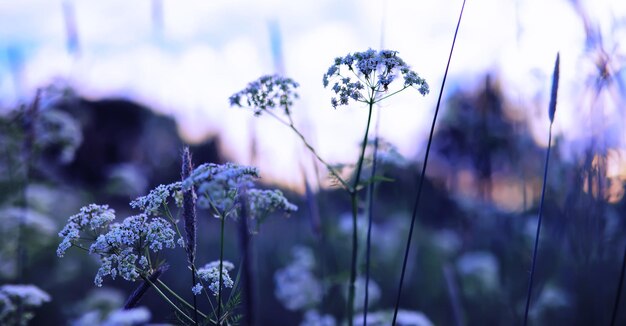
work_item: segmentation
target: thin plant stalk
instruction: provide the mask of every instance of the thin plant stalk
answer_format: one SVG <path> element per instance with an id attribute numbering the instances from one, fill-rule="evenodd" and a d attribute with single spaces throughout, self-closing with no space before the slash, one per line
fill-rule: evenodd
<path id="1" fill-rule="evenodd" d="M 351 265 L 350 280 L 348 298 L 348 325 L 353 326 L 354 305 L 355 291 L 355 286 L 357 270 L 358 238 L 357 233 L 358 200 L 358 185 L 360 180 L 364 158 L 371 121 L 374 101 L 373 95 L 369 103 L 368 116 L 367 123 L 357 167 L 353 186 L 350 192 L 352 207 L 352 226 L 353 230 L 352 235 L 352 244 Z"/>
<path id="2" fill-rule="evenodd" d="M 543 208 L 545 192 L 545 187 L 547 176 L 549 157 L 551 145 L 548 142 L 548 147 L 547 152 L 544 173 L 544 179 L 540 204 L 538 222 L 537 226 L 533 252 L 532 263 L 529 280 L 526 302 L 524 318 L 524 325 L 527 325 L 528 316 L 529 310 L 535 271 L 538 246 L 543 214 Z M 549 142 L 551 142 L 552 125 L 550 125 L 549 138 Z"/>
<path id="3" fill-rule="evenodd" d="M 241 207 L 239 221 L 239 232 L 241 256 L 241 269 L 243 273 L 242 281 L 243 285 L 244 306 L 246 325 L 254 325 L 254 288 L 252 266 L 251 243 L 248 228 L 248 220 L 249 216 L 248 207 L 248 200 L 245 188 L 242 187 L 239 198 Z"/>
<path id="4" fill-rule="evenodd" d="M 221 314 L 222 300 L 223 266 L 223 262 L 224 240 L 224 228 L 226 216 L 220 216 L 220 245 L 219 268 L 218 294 L 217 309 L 217 315 L 216 317 L 218 326 L 221 325 Z"/>
<path id="5" fill-rule="evenodd" d="M 142 276 L 142 277 L 146 283 L 153 287 L 162 298 L 175 309 L 177 313 L 178 313 L 186 319 L 191 322 L 194 322 L 194 320 L 184 312 L 173 302 L 158 288 L 154 282 L 153 282 L 148 278 L 144 276 Z"/>
<path id="6" fill-rule="evenodd" d="M 621 297 L 622 289 L 626 272 L 626 246 L 624 249 L 624 255 L 623 257 L 621 271 L 616 292 L 616 295 L 613 308 L 611 322 L 611 326 L 614 326 L 618 324 L 616 324 L 619 306 Z"/>
<path id="7" fill-rule="evenodd" d="M 533 284 L 540 233 L 542 220 L 548 169 L 551 146 L 552 129 L 556 107 L 556 103 L 558 87 L 559 71 L 559 65 L 560 57 L 558 53 L 557 54 L 553 76 L 552 90 L 549 107 L 549 115 L 550 121 L 548 145 L 545 164 L 541 197 L 538 216 L 538 222 L 537 226 L 533 252 L 532 262 L 529 280 L 528 287 L 524 317 L 524 326 L 526 326 L 528 322 L 528 317 Z"/>
<path id="8" fill-rule="evenodd" d="M 31 168 L 33 156 L 33 150 L 35 139 L 35 124 L 38 117 L 41 94 L 41 90 L 37 90 L 32 104 L 28 107 L 24 108 L 22 128 L 24 135 L 22 151 L 24 166 L 24 182 L 21 194 L 21 204 L 25 215 L 28 211 L 28 206 L 27 189 L 30 182 Z M 18 223 L 17 236 L 17 278 L 18 284 L 23 284 L 26 273 L 25 262 L 26 264 L 25 234 L 25 222 L 26 216 L 20 214 Z"/>
<path id="9" fill-rule="evenodd" d="M 164 282 L 159 279 L 157 279 L 157 283 L 166 290 L 172 295 L 181 303 L 191 309 L 193 309 L 193 305 L 189 303 L 181 297 L 164 283 Z M 206 315 L 202 311 L 198 310 L 198 313 L 201 317 L 206 318 L 210 318 Z"/>
<path id="10" fill-rule="evenodd" d="M 186 237 L 186 245 L 185 249 L 188 257 L 189 266 L 191 271 L 192 286 L 195 286 L 196 282 L 195 256 L 196 246 L 196 233 L 197 223 L 195 201 L 195 190 L 193 184 L 188 191 L 183 192 L 183 218 Z M 182 161 L 181 176 L 182 180 L 188 179 L 193 169 L 190 152 L 188 147 L 184 147 L 182 155 Z M 198 312 L 196 295 L 194 293 L 193 298 L 194 324 L 198 326 Z"/>
<path id="11" fill-rule="evenodd" d="M 446 283 L 446 287 L 448 291 L 448 295 L 450 299 L 455 325 L 460 326 L 465 326 L 463 315 L 462 308 L 460 301 L 458 287 L 455 281 L 454 276 L 453 269 L 447 262 L 442 268 L 444 278 Z"/>
<path id="12" fill-rule="evenodd" d="M 335 169 L 320 156 L 312 145 L 307 141 L 305 137 L 295 126 L 290 114 L 287 115 L 290 121 L 286 121 L 275 114 L 271 110 L 266 110 L 267 113 L 281 123 L 288 127 L 300 138 L 303 143 L 307 148 L 315 157 L 320 163 L 322 163 L 333 176 L 335 178 L 340 182 L 343 188 L 350 192 L 353 190 L 349 185 L 339 174 Z"/>
<path id="13" fill-rule="evenodd" d="M 375 186 L 374 182 L 370 182 L 368 189 L 369 196 L 368 209 L 368 224 L 367 228 L 366 251 L 365 289 L 364 308 L 363 325 L 367 325 L 367 320 L 369 297 L 369 289 L 371 257 L 371 235 L 373 215 L 374 197 Z M 376 134 L 374 142 L 374 147 L 372 161 L 371 179 L 373 180 L 376 174 L 377 160 L 377 156 L 379 141 L 378 132 L 379 134 L 380 111 L 378 111 L 378 118 L 376 122 Z"/>
<path id="14" fill-rule="evenodd" d="M 407 240 L 400 279 L 398 289 L 392 322 L 392 326 L 396 324 L 400 301 L 404 277 L 405 277 L 406 269 L 412 236 L 416 219 L 418 206 L 422 191 L 430 150 L 432 143 L 436 122 L 441 102 L 447 76 L 454 48 L 464 9 L 466 1 L 464 0 L 462 5 L 454 35 L 451 47 L 438 98 L 435 112 L 431 126 L 423 165 L 412 213 L 412 217 Z"/>

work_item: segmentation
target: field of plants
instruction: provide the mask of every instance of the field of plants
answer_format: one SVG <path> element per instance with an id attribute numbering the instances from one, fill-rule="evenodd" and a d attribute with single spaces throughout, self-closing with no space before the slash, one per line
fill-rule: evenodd
<path id="1" fill-rule="evenodd" d="M 576 1 L 569 1 L 584 28 L 583 53 L 577 60 L 589 67 L 586 79 L 571 83 L 571 54 L 561 51 L 544 58 L 551 74 L 542 76 L 535 99 L 514 98 L 502 71 L 488 71 L 472 76 L 472 87 L 449 87 L 446 83 L 459 56 L 456 40 L 464 33 L 463 13 L 481 2 L 459 1 L 454 29 L 449 36 L 441 80 L 430 80 L 419 70 L 426 64 L 380 44 L 329 55 L 318 79 L 324 89 L 323 110 L 348 118 L 346 125 L 322 130 L 337 148 L 353 147 L 351 160 L 341 161 L 320 143 L 304 114 L 311 85 L 291 77 L 283 66 L 289 59 L 276 55 L 276 70 L 250 80 L 236 77 L 237 91 L 212 95 L 214 101 L 228 104 L 221 117 L 251 117 L 235 129 L 249 137 L 246 148 L 231 149 L 226 134 L 215 133 L 199 141 L 186 139 L 184 123 L 130 98 L 85 96 L 79 87 L 58 80 L 39 87 L 16 105 L 0 111 L 0 325 L 379 325 L 626 325 L 626 128 L 626 58 L 623 45 L 611 37 L 626 28 L 626 18 L 616 19 L 612 34 L 599 27 Z M 432 103 L 421 135 L 398 146 L 381 129 L 389 111 L 410 110 Z M 259 138 L 270 133 L 282 151 L 268 153 Z M 354 132 L 356 144 L 340 136 Z M 407 142 L 416 154 L 405 156 Z M 277 168 L 290 178 L 276 177 Z M 247 160 L 233 153 L 247 152 Z M 70 42 L 68 52 L 79 45 Z"/>

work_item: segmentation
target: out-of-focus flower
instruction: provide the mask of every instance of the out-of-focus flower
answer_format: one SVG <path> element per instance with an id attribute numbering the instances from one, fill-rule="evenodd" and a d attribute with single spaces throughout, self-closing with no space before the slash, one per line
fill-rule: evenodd
<path id="1" fill-rule="evenodd" d="M 423 312 L 405 310 L 399 309 L 395 325 L 404 326 L 432 326 L 434 325 Z M 378 311 L 376 312 L 372 312 L 368 314 L 367 322 L 366 326 L 385 326 L 391 324 L 393 317 L 393 311 Z M 363 324 L 363 316 L 354 316 L 354 324 Z"/>
<path id="2" fill-rule="evenodd" d="M 50 295 L 34 285 L 7 284 L 0 287 L 0 324 L 5 325 L 26 325 L 34 316 L 30 309 L 41 306 L 43 303 L 51 301 Z"/>
<path id="3" fill-rule="evenodd" d="M 354 307 L 356 311 L 363 309 L 364 305 L 365 293 L 365 278 L 360 276 L 356 278 L 355 287 L 355 298 Z M 376 304 L 379 299 L 381 295 L 381 291 L 380 287 L 374 280 L 370 278 L 368 287 L 369 289 L 368 302 L 368 306 L 371 307 Z M 347 291 L 345 293 L 347 296 Z"/>
<path id="4" fill-rule="evenodd" d="M 83 141 L 82 132 L 78 123 L 75 119 L 68 114 L 62 111 L 54 109 L 43 110 L 37 119 L 35 135 L 36 135 L 35 143 L 45 150 L 58 152 L 58 158 L 59 162 L 64 164 L 72 161 L 76 151 Z"/>
<path id="5" fill-rule="evenodd" d="M 151 317 L 150 311 L 144 307 L 140 307 L 127 310 L 120 310 L 116 311 L 109 315 L 107 319 L 102 323 L 102 326 L 129 326 L 134 325 L 143 324 L 149 321 Z"/>
<path id="6" fill-rule="evenodd" d="M 565 308 L 571 304 L 571 299 L 567 292 L 556 286 L 549 284 L 543 288 L 539 297 L 534 303 L 529 313 L 531 317 L 539 324 L 543 316 L 551 311 L 556 311 Z"/>
<path id="7" fill-rule="evenodd" d="M 23 304 L 29 306 L 35 307 L 39 306 L 45 302 L 49 302 L 51 299 L 49 295 L 44 291 L 34 285 L 18 285 L 8 284 L 0 287 L 0 292 L 11 298 L 15 300 L 19 300 Z"/>
<path id="8" fill-rule="evenodd" d="M 289 310 L 298 310 L 312 307 L 321 301 L 322 295 L 322 284 L 314 275 L 313 270 L 315 267 L 315 261 L 313 253 L 310 248 L 298 246 L 293 248 L 292 253 L 292 262 L 286 267 L 277 271 L 274 276 L 276 286 L 275 290 L 275 294 L 279 301 Z"/>
<path id="9" fill-rule="evenodd" d="M 334 317 L 328 314 L 322 315 L 318 311 L 314 309 L 310 309 L 305 312 L 303 321 L 300 324 L 300 326 L 334 326 L 337 324 Z"/>
<path id="10" fill-rule="evenodd" d="M 116 194 L 124 196 L 135 197 L 146 192 L 148 185 L 148 181 L 144 172 L 137 165 L 125 163 L 126 164 L 119 164 L 112 168 L 108 175 L 107 187 L 107 191 Z"/>
<path id="11" fill-rule="evenodd" d="M 488 252 L 480 251 L 475 252 L 470 252 L 463 255 L 457 260 L 457 269 L 459 273 L 463 278 L 463 289 L 470 295 L 485 291 L 496 291 L 499 287 L 499 267 L 497 259 L 494 255 Z"/>

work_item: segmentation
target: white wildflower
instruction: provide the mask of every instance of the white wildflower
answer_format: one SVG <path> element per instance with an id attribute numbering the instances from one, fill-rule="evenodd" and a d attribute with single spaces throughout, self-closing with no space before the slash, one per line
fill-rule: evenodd
<path id="1" fill-rule="evenodd" d="M 484 290 L 491 291 L 499 289 L 499 267 L 497 259 L 494 255 L 488 252 L 480 251 L 475 252 L 470 252 L 463 255 L 457 260 L 457 271 L 465 278 L 464 283 L 464 289 L 472 294 L 478 291 Z M 474 289 L 472 285 L 476 282 L 480 288 Z"/>
<path id="2" fill-rule="evenodd" d="M 261 77 L 257 80 L 249 83 L 247 87 L 241 91 L 233 95 L 229 99 L 230 105 L 240 107 L 245 106 L 250 107 L 254 110 L 254 114 L 259 116 L 263 111 L 281 107 L 288 116 L 290 113 L 289 109 L 293 104 L 293 100 L 299 97 L 295 90 L 299 86 L 296 82 L 289 78 L 285 78 L 277 75 L 267 75 Z"/>
<path id="3" fill-rule="evenodd" d="M 180 182 L 177 182 L 165 185 L 161 184 L 154 189 L 150 191 L 148 195 L 137 198 L 130 203 L 130 207 L 143 210 L 147 215 L 159 215 L 164 206 L 167 205 L 169 198 L 174 197 L 177 191 L 180 190 L 181 184 Z"/>
<path id="4" fill-rule="evenodd" d="M 201 292 L 203 288 L 203 286 L 199 283 L 198 283 L 192 287 L 192 291 L 194 295 L 199 295 Z"/>
<path id="5" fill-rule="evenodd" d="M 322 284 L 315 276 L 313 272 L 315 265 L 314 255 L 310 249 L 305 247 L 295 247 L 292 252 L 293 260 L 291 264 L 284 268 L 277 271 L 274 276 L 276 286 L 275 290 L 275 294 L 279 301 L 289 310 L 298 310 L 314 306 L 321 301 L 322 295 Z"/>
<path id="6" fill-rule="evenodd" d="M 15 302 L 16 299 L 23 304 L 28 306 L 35 307 L 39 306 L 44 303 L 51 301 L 50 295 L 36 286 L 32 285 L 18 285 L 8 284 L 0 287 L 0 292 L 8 297 Z"/>
<path id="7" fill-rule="evenodd" d="M 357 52 L 335 59 L 334 63 L 323 77 L 324 88 L 330 84 L 331 80 L 336 81 L 331 88 L 337 96 L 331 99 L 331 103 L 334 108 L 341 105 L 347 105 L 350 100 L 372 104 L 383 99 L 390 85 L 400 74 L 404 80 L 404 85 L 397 91 L 401 91 L 412 86 L 417 88 L 422 95 L 429 93 L 429 87 L 425 80 L 420 77 L 397 55 L 397 51 L 384 50 L 378 51 L 370 49 L 363 52 Z M 351 77 L 345 75 L 348 71 L 356 77 L 356 81 L 352 81 Z"/>
<path id="8" fill-rule="evenodd" d="M 203 267 L 197 270 L 198 276 L 205 281 L 210 282 L 209 288 L 216 297 L 219 292 L 219 280 L 220 276 L 219 269 L 220 261 L 214 261 L 207 264 Z M 227 288 L 233 288 L 234 283 L 229 274 L 229 271 L 233 270 L 234 266 L 231 262 L 227 261 L 222 261 L 222 289 Z"/>

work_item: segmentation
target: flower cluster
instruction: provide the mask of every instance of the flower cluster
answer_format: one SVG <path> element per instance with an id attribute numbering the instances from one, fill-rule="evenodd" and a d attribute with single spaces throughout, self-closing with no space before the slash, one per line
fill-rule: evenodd
<path id="1" fill-rule="evenodd" d="M 129 281 L 133 281 L 140 276 L 140 272 L 147 272 L 150 267 L 146 255 L 148 251 L 157 252 L 166 247 L 171 248 L 175 246 L 175 233 L 170 224 L 162 218 L 158 217 L 151 218 L 145 213 L 139 215 L 127 217 L 122 223 L 111 223 L 115 218 L 115 212 L 106 205 L 99 205 L 91 204 L 80 209 L 80 213 L 69 217 L 68 222 L 58 235 L 63 238 L 57 250 L 57 256 L 62 257 L 67 249 L 73 245 L 79 246 L 86 249 L 79 241 L 90 236 L 96 236 L 95 241 L 88 247 L 89 253 L 99 255 L 101 264 L 94 281 L 97 286 L 101 286 L 103 277 L 109 275 L 114 279 L 118 275 Z"/>
<path id="2" fill-rule="evenodd" d="M 209 289 L 216 297 L 219 292 L 219 282 L 220 274 L 219 270 L 220 261 L 214 261 L 207 264 L 203 267 L 197 270 L 198 275 L 203 281 L 210 282 Z M 224 288 L 231 288 L 235 285 L 229 274 L 229 271 L 233 270 L 234 266 L 231 262 L 227 261 L 222 261 L 222 267 L 221 271 L 222 275 L 222 283 Z M 193 293 L 197 295 L 202 290 L 202 286 L 198 282 L 192 289 Z"/>
<path id="3" fill-rule="evenodd" d="M 63 238 L 57 250 L 57 255 L 62 258 L 66 250 L 79 241 L 81 232 L 87 229 L 91 231 L 97 231 L 106 228 L 115 218 L 115 212 L 113 209 L 109 209 L 108 205 L 102 205 L 90 204 L 90 205 L 83 207 L 78 214 L 69 217 L 68 221 L 64 228 L 60 231 L 58 235 Z"/>
<path id="4" fill-rule="evenodd" d="M 313 253 L 308 247 L 295 247 L 292 252 L 293 260 L 288 266 L 277 271 L 274 276 L 276 285 L 275 294 L 281 303 L 289 310 L 298 310 L 313 307 L 322 300 L 322 284 L 314 275 L 313 270 L 315 267 L 315 261 Z"/>
<path id="5" fill-rule="evenodd" d="M 196 191 L 198 195 L 198 199 L 197 203 L 198 207 L 205 209 L 215 209 L 223 216 L 228 214 L 236 208 L 236 204 L 239 197 L 239 189 L 243 187 L 247 188 L 253 186 L 253 180 L 259 178 L 258 170 L 253 167 L 243 166 L 232 163 L 227 163 L 222 165 L 211 163 L 206 163 L 197 167 L 182 183 L 183 190 L 190 189 L 192 185 L 196 185 Z"/>
<path id="6" fill-rule="evenodd" d="M 138 325 L 147 323 L 151 319 L 151 314 L 149 310 L 145 307 L 140 307 L 126 310 L 118 310 L 111 313 L 107 318 L 101 325 L 103 326 L 107 326 Z"/>
<path id="7" fill-rule="evenodd" d="M 296 82 L 289 78 L 282 77 L 277 75 L 268 75 L 260 77 L 258 80 L 249 83 L 247 87 L 241 91 L 229 97 L 230 105 L 242 107 L 242 99 L 248 107 L 253 107 L 255 115 L 259 115 L 265 110 L 272 109 L 276 107 L 280 107 L 284 109 L 286 114 L 289 115 L 289 107 L 292 106 L 294 99 L 298 98 L 298 94 L 294 90 L 299 86 Z"/>
<path id="8" fill-rule="evenodd" d="M 42 111 L 37 120 L 35 125 L 37 138 L 35 143 L 42 148 L 49 152 L 54 152 L 58 153 L 58 159 L 60 163 L 68 163 L 73 160 L 76 151 L 83 141 L 82 132 L 79 123 L 69 114 L 59 110 L 52 109 Z"/>
<path id="9" fill-rule="evenodd" d="M 261 219 L 268 214 L 277 210 L 281 210 L 287 213 L 296 212 L 298 207 L 288 201 L 280 190 L 268 190 L 250 189 L 247 194 L 248 196 L 248 201 L 252 218 L 260 217 Z"/>
<path id="10" fill-rule="evenodd" d="M 143 210 L 146 214 L 156 216 L 160 214 L 160 212 L 164 205 L 166 205 L 170 197 L 175 197 L 180 190 L 181 186 L 181 182 L 170 183 L 172 184 L 163 185 L 161 184 L 154 189 L 150 191 L 148 195 L 140 197 L 131 202 L 130 204 L 132 208 Z M 180 206 L 182 205 L 178 205 L 178 200 L 176 205 Z"/>
<path id="11" fill-rule="evenodd" d="M 28 320 L 35 316 L 30 312 L 26 310 L 42 305 L 43 303 L 51 301 L 50 295 L 40 289 L 36 286 L 32 285 L 27 285 L 7 284 L 0 287 L 0 324 L 7 325 L 24 325 L 28 324 Z"/>
<path id="12" fill-rule="evenodd" d="M 97 286 L 101 286 L 103 277 L 109 275 L 114 279 L 118 275 L 129 281 L 133 281 L 140 276 L 140 272 L 147 272 L 149 268 L 148 258 L 144 255 L 148 249 L 153 252 L 157 252 L 165 248 L 175 248 L 175 233 L 168 222 L 160 217 L 150 218 L 145 214 L 127 217 L 122 223 L 112 224 L 108 233 L 99 235 L 89 249 L 90 254 L 99 254 L 102 264 L 98 271 L 94 281 Z"/>
<path id="13" fill-rule="evenodd" d="M 331 89 L 339 96 L 331 98 L 331 103 L 335 109 L 338 105 L 347 105 L 350 99 L 362 102 L 373 103 L 380 99 L 383 92 L 387 92 L 390 84 L 401 75 L 405 81 L 401 90 L 414 86 L 423 96 L 429 92 L 429 87 L 425 80 L 416 73 L 397 55 L 398 51 L 385 50 L 377 51 L 370 49 L 363 52 L 358 52 L 337 58 L 323 77 L 324 87 L 328 87 L 332 79 L 336 81 Z M 343 75 L 341 69 L 342 65 L 355 75 L 359 81 L 352 82 L 350 78 Z M 367 94 L 362 93 L 367 88 Z"/>
<path id="14" fill-rule="evenodd" d="M 326 314 L 322 314 L 314 309 L 310 309 L 305 312 L 303 321 L 300 324 L 300 326 L 333 326 L 337 325 L 337 323 L 332 315 Z"/>

